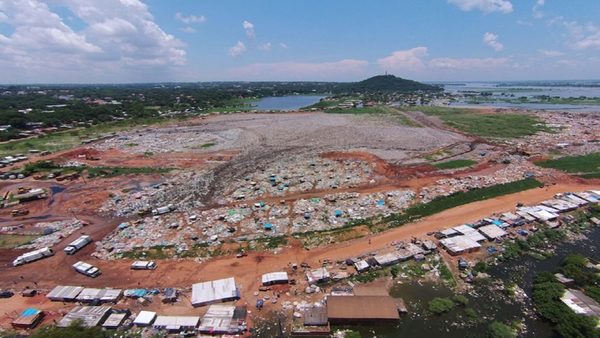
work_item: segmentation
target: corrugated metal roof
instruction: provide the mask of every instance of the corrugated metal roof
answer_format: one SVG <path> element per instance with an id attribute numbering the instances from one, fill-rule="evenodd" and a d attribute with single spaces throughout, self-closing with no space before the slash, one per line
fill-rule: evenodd
<path id="1" fill-rule="evenodd" d="M 232 277 L 223 279 L 199 283 L 192 285 L 192 305 L 203 305 L 219 301 L 230 299 L 239 299 L 239 292 L 235 283 L 235 279 Z"/>
<path id="2" fill-rule="evenodd" d="M 288 276 L 287 272 L 270 272 L 272 273 L 267 273 L 262 275 L 262 283 L 264 284 L 268 284 L 276 282 L 283 282 L 283 281 L 287 282 L 288 280 Z"/>
<path id="3" fill-rule="evenodd" d="M 395 300 L 388 296 L 331 296 L 327 298 L 327 315 L 330 321 L 334 320 L 390 320 L 399 319 L 399 314 Z"/>
<path id="4" fill-rule="evenodd" d="M 184 328 L 193 328 L 197 327 L 201 317 L 195 316 L 158 316 L 154 322 L 153 327 L 158 328 L 165 328 L 169 330 L 176 330 Z"/>
<path id="5" fill-rule="evenodd" d="M 74 300 L 80 293 L 84 288 L 77 286 L 56 286 L 53 290 L 48 293 L 46 297 L 52 300 Z"/>

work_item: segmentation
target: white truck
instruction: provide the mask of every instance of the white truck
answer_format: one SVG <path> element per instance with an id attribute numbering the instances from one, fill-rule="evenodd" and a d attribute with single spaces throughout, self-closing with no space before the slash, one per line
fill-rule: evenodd
<path id="1" fill-rule="evenodd" d="M 156 269 L 157 266 L 155 262 L 153 261 L 134 261 L 131 266 L 131 269 L 136 270 L 152 270 Z"/>
<path id="2" fill-rule="evenodd" d="M 88 263 L 82 262 L 84 261 L 79 261 L 73 265 L 73 267 L 76 271 L 89 277 L 95 278 L 101 274 L 100 270 L 96 267 Z"/>
<path id="3" fill-rule="evenodd" d="M 45 247 L 31 252 L 25 253 L 22 255 L 17 257 L 13 262 L 13 266 L 17 266 L 32 262 L 40 259 L 52 256 L 54 253 L 51 248 L 47 247 Z"/>
<path id="4" fill-rule="evenodd" d="M 157 208 L 152 210 L 152 214 L 156 216 L 168 213 L 175 210 L 175 208 L 173 204 L 169 204 L 169 205 Z"/>
<path id="5" fill-rule="evenodd" d="M 87 235 L 84 235 L 72 242 L 64 248 L 64 252 L 69 255 L 71 255 L 75 253 L 82 248 L 88 244 L 92 242 L 92 241 L 91 237 Z"/>

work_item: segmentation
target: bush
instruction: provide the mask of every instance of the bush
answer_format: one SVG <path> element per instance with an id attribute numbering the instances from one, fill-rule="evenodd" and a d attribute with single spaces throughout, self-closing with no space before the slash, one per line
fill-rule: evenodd
<path id="1" fill-rule="evenodd" d="M 513 329 L 509 326 L 500 322 L 497 321 L 491 322 L 488 327 L 488 334 L 487 334 L 489 338 L 513 338 L 517 336 Z"/>
<path id="2" fill-rule="evenodd" d="M 455 303 L 459 305 L 464 306 L 468 305 L 469 301 L 469 300 L 466 296 L 462 295 L 456 295 L 452 297 L 452 299 Z"/>
<path id="3" fill-rule="evenodd" d="M 437 297 L 428 303 L 428 310 L 433 313 L 438 315 L 447 312 L 451 311 L 454 307 L 455 305 L 454 303 L 451 299 L 447 298 L 443 298 Z"/>

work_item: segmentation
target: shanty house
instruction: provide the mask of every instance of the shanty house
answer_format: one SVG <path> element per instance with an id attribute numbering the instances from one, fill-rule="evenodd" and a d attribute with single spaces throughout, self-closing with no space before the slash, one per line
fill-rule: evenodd
<path id="1" fill-rule="evenodd" d="M 240 298 L 240 293 L 233 277 L 223 279 L 205 282 L 194 284 L 192 287 L 192 297 L 191 302 L 193 306 L 200 306 L 207 305 L 212 303 L 236 300 Z"/>

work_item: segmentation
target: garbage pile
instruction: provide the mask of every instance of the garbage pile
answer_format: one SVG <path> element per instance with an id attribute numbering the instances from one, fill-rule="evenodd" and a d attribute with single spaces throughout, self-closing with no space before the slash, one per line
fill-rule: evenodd
<path id="1" fill-rule="evenodd" d="M 46 247 L 51 247 L 58 243 L 82 227 L 83 225 L 81 221 L 77 219 L 63 221 L 36 223 L 33 228 L 39 228 L 39 233 L 43 234 L 42 236 L 35 239 L 27 244 L 17 247 L 17 249 L 32 249 L 37 250 Z"/>
<path id="2" fill-rule="evenodd" d="M 310 191 L 316 189 L 335 189 L 345 187 L 355 187 L 372 179 L 373 171 L 372 165 L 364 161 L 334 161 L 326 159 L 316 158 L 308 160 L 303 156 L 295 156 L 273 164 L 266 168 L 236 180 L 230 186 L 234 187 L 228 194 L 228 201 L 255 199 L 264 195 L 277 196 L 284 196 L 285 194 Z"/>
<path id="3" fill-rule="evenodd" d="M 519 156 L 512 156 L 507 159 L 511 162 L 507 166 L 489 175 L 477 176 L 468 176 L 464 177 L 443 179 L 436 181 L 434 185 L 429 186 L 422 188 L 419 192 L 419 197 L 421 202 L 425 203 L 429 202 L 437 197 L 443 196 L 447 196 L 460 191 L 466 191 L 474 189 L 487 187 L 499 184 L 503 184 L 521 180 L 528 177 L 532 177 L 544 175 L 544 169 L 539 167 L 528 161 L 524 158 Z"/>

